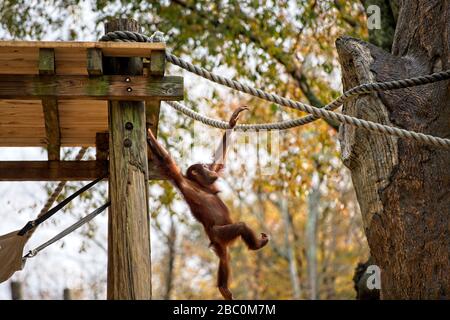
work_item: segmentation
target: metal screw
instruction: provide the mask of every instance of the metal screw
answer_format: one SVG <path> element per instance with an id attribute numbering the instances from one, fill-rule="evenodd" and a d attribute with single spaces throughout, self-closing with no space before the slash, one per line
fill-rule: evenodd
<path id="1" fill-rule="evenodd" d="M 126 92 L 132 92 L 132 88 L 130 87 L 129 86 L 126 90 L 128 91 Z"/>
<path id="2" fill-rule="evenodd" d="M 123 145 L 127 148 L 131 147 L 132 145 L 132 141 L 130 139 L 126 138 L 123 143 L 125 144 Z"/>
<path id="3" fill-rule="evenodd" d="M 125 80 L 125 82 L 129 82 L 132 80 L 128 77 L 126 77 Z"/>
<path id="4" fill-rule="evenodd" d="M 125 128 L 128 130 L 132 130 L 133 128 L 133 124 L 131 122 L 127 122 L 125 125 Z"/>

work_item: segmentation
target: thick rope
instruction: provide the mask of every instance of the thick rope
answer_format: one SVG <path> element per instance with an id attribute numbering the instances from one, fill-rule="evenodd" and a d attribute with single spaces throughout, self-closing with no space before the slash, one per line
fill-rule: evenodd
<path id="1" fill-rule="evenodd" d="M 427 144 L 446 148 L 450 148 L 450 139 L 446 139 L 393 127 L 337 113 L 332 111 L 354 96 L 380 91 L 404 88 L 450 79 L 450 70 L 414 78 L 383 82 L 364 84 L 360 85 L 349 90 L 329 104 L 323 108 L 319 108 L 263 91 L 230 79 L 215 74 L 179 58 L 166 51 L 166 59 L 170 62 L 181 67 L 206 79 L 271 102 L 309 113 L 311 115 L 301 118 L 278 123 L 273 123 L 272 129 L 287 129 L 291 127 L 304 125 L 317 119 L 322 118 L 363 128 L 367 130 L 383 134 L 387 134 L 403 138 L 412 139 Z M 163 41 L 163 37 L 161 33 L 156 33 L 150 38 L 138 33 L 126 31 L 111 32 L 103 36 L 99 41 L 127 41 L 150 42 L 158 42 Z M 210 118 L 203 117 L 203 123 L 207 124 L 212 123 Z M 169 103 L 173 107 L 177 106 L 177 110 L 181 111 L 180 104 Z M 268 124 L 263 124 L 260 129 L 267 128 Z M 202 121 L 198 116 L 196 120 Z"/>
<path id="2" fill-rule="evenodd" d="M 380 134 L 384 134 L 388 133 L 390 135 L 399 137 L 412 139 L 430 145 L 439 146 L 445 148 L 450 149 L 450 139 L 445 139 L 429 135 L 392 127 L 354 118 L 353 121 L 357 120 L 363 124 L 366 123 L 371 126 L 369 130 L 373 131 Z M 185 106 L 180 103 L 173 101 L 164 101 L 176 110 L 199 122 L 209 126 L 221 129 L 230 129 L 228 122 L 207 117 L 200 114 Z M 288 129 L 292 120 L 286 121 L 273 123 L 259 124 L 254 125 L 250 124 L 239 124 L 234 127 L 234 129 L 239 131 L 256 130 L 281 130 Z"/>
<path id="3" fill-rule="evenodd" d="M 231 129 L 228 122 L 211 118 L 203 115 L 193 110 L 178 102 L 174 101 L 162 101 L 174 109 L 182 113 L 192 119 L 200 122 L 208 126 L 220 129 Z M 288 120 L 284 121 L 271 123 L 251 124 L 237 124 L 233 129 L 239 131 L 260 130 L 284 130 L 292 128 L 298 126 L 296 125 L 292 126 L 291 124 L 294 120 Z"/>
<path id="4" fill-rule="evenodd" d="M 226 86 L 230 88 L 268 101 L 312 114 L 312 115 L 292 120 L 290 126 L 292 127 L 307 124 L 319 118 L 327 118 L 327 112 L 320 114 L 313 110 L 315 109 L 323 111 L 326 110 L 334 110 L 353 97 L 363 94 L 373 93 L 382 91 L 405 88 L 422 85 L 439 81 L 450 79 L 450 70 L 445 71 L 423 76 L 407 79 L 396 80 L 387 82 L 379 82 L 363 84 L 355 87 L 349 90 L 333 101 L 322 108 L 315 107 L 260 90 L 231 79 L 226 78 L 210 72 L 200 67 L 196 66 L 169 53 L 165 53 L 168 61 L 186 70 L 213 82 Z M 327 119 L 339 121 L 339 119 L 331 117 Z M 315 112 L 317 117 L 314 116 Z M 282 129 L 288 129 L 283 127 Z"/>

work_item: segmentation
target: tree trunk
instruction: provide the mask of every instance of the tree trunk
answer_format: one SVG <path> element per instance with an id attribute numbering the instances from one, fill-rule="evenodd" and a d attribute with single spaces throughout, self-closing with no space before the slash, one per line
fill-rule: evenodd
<path id="1" fill-rule="evenodd" d="M 283 218 L 283 222 L 285 230 L 285 245 L 289 267 L 289 271 L 292 289 L 293 291 L 293 299 L 297 300 L 301 298 L 301 291 L 299 279 L 298 274 L 297 262 L 296 258 L 295 249 L 293 242 L 290 238 L 290 214 L 289 209 L 288 198 L 287 194 L 282 194 L 280 201 L 280 210 Z"/>
<path id="2" fill-rule="evenodd" d="M 313 181 L 311 190 L 308 196 L 308 214 L 306 226 L 307 252 L 307 266 L 309 283 L 310 293 L 310 299 L 315 300 L 319 298 L 318 291 L 318 284 L 317 261 L 317 224 L 320 212 L 319 211 L 319 206 L 321 195 L 320 188 L 320 184 L 319 180 L 317 181 Z"/>
<path id="3" fill-rule="evenodd" d="M 352 178 L 363 217 L 364 227 L 373 259 L 381 270 L 381 299 L 450 299 L 450 234 L 449 230 L 450 202 L 450 151 L 428 146 L 414 141 L 379 135 L 345 125 L 340 130 L 340 138 L 343 162 L 351 171 Z M 450 0 L 427 0 L 399 1 L 399 14 L 391 54 L 362 41 L 346 37 L 338 39 L 336 43 L 342 68 L 344 90 L 362 83 L 400 79 L 450 69 L 449 43 L 450 39 Z M 343 110 L 345 114 L 442 137 L 450 137 L 450 88 L 448 80 L 428 85 L 361 96 L 345 104 Z"/>
<path id="4" fill-rule="evenodd" d="M 163 298 L 165 300 L 170 300 L 172 295 L 174 275 L 176 252 L 176 248 L 177 230 L 175 224 L 174 217 L 170 215 L 170 228 L 169 233 L 166 240 L 167 246 L 167 267 L 165 275 L 165 290 Z"/>

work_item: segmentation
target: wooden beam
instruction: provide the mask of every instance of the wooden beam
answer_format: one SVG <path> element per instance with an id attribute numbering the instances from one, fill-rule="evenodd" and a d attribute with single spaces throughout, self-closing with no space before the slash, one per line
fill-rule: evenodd
<path id="1" fill-rule="evenodd" d="M 54 98 L 46 98 L 42 100 L 43 111 L 45 123 L 47 147 L 48 160 L 60 160 L 60 155 L 61 139 L 59 121 L 58 101 Z M 51 76 L 56 73 L 55 64 L 55 53 L 53 48 L 41 48 L 39 51 L 39 74 L 45 76 Z"/>
<path id="2" fill-rule="evenodd" d="M 107 162 L 93 161 L 0 161 L 0 181 L 78 181 L 93 180 L 108 173 Z"/>
<path id="3" fill-rule="evenodd" d="M 107 299 L 124 300 L 137 299 L 146 300 L 151 299 L 152 290 L 151 275 L 150 226 L 147 189 L 148 183 L 148 169 L 145 114 L 145 105 L 143 100 L 151 97 L 156 98 L 157 94 L 153 94 L 146 98 L 141 97 L 140 101 L 108 101 L 109 129 L 109 163 L 110 167 L 109 188 L 111 206 L 109 210 L 108 239 L 108 256 Z M 130 75 L 142 75 L 143 71 L 142 58 L 106 58 L 104 62 L 104 74 L 128 74 L 134 79 L 138 77 Z M 121 30 L 140 32 L 140 27 L 136 21 L 124 19 L 109 21 L 105 26 L 106 32 Z M 167 90 L 182 89 L 182 86 L 174 87 L 162 86 L 159 80 L 145 85 L 149 92 L 164 91 L 164 96 L 174 96 L 173 92 L 168 93 Z M 128 85 L 134 87 L 135 80 L 131 80 Z"/>
<path id="4" fill-rule="evenodd" d="M 40 76 L 41 75 L 54 75 L 55 73 L 55 53 L 53 48 L 42 48 L 40 49 L 39 50 L 39 63 L 38 67 Z"/>
<path id="5" fill-rule="evenodd" d="M 43 77 L 35 75 L 1 75 L 0 80 L 0 99 L 14 99 L 33 100 L 51 97 L 68 100 L 73 99 L 102 100 L 110 100 L 139 101 L 149 99 L 172 100 L 179 100 L 183 99 L 183 78 L 177 76 L 155 77 L 116 75 L 101 76 L 95 77 L 73 75 L 73 76 L 58 75 L 49 77 Z"/>
<path id="6" fill-rule="evenodd" d="M 48 160 L 60 160 L 60 156 L 61 138 L 60 131 L 59 118 L 58 103 L 56 99 L 49 98 L 47 99 L 43 99 L 42 102 L 45 124 L 47 147 Z"/>
<path id="7" fill-rule="evenodd" d="M 146 109 L 146 127 L 150 129 L 155 136 L 157 135 L 158 129 L 159 120 L 160 108 L 160 101 L 158 100 L 147 100 L 145 101 Z"/>
<path id="8" fill-rule="evenodd" d="M 20 52 L 25 51 L 29 52 L 30 49 L 39 48 L 51 48 L 58 49 L 58 52 L 72 52 L 82 50 L 86 50 L 90 48 L 98 48 L 102 50 L 104 56 L 119 57 L 149 57 L 152 51 L 157 50 L 164 50 L 166 46 L 165 43 L 133 42 L 90 42 L 68 41 L 0 41 L 0 53 L 4 48 L 4 50 Z"/>
<path id="9" fill-rule="evenodd" d="M 107 132 L 97 132 L 96 135 L 96 160 L 106 160 L 108 159 L 109 151 L 109 133 Z"/>
<path id="10" fill-rule="evenodd" d="M 107 174 L 109 165 L 108 161 L 102 160 L 89 160 L 85 161 L 0 161 L 0 181 L 87 181 L 94 180 L 99 177 Z M 164 180 L 167 178 L 162 176 L 160 168 L 150 164 L 149 179 L 154 180 Z"/>
<path id="11" fill-rule="evenodd" d="M 151 130 L 156 137 L 157 135 L 159 120 L 160 108 L 161 100 L 152 99 L 150 100 L 146 100 L 146 128 Z M 165 72 L 165 53 L 160 51 L 156 51 L 151 54 L 150 66 L 149 71 L 151 76 L 162 78 Z"/>
<path id="12" fill-rule="evenodd" d="M 103 74 L 103 65 L 102 61 L 103 57 L 101 49 L 95 48 L 91 48 L 87 49 L 87 70 L 89 75 L 92 76 L 98 76 Z"/>
<path id="13" fill-rule="evenodd" d="M 150 60 L 150 74 L 156 76 L 164 76 L 165 70 L 165 66 L 166 60 L 164 51 L 154 51 L 151 53 Z"/>

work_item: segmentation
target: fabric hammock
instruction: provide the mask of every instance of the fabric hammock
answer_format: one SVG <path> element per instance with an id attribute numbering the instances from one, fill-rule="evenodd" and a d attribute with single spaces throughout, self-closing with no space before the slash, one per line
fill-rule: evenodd
<path id="1" fill-rule="evenodd" d="M 17 271 L 22 269 L 22 259 L 23 249 L 28 239 L 26 236 L 22 236 L 18 235 L 19 229 L 10 233 L 0 236 L 0 284 L 8 279 Z"/>
<path id="2" fill-rule="evenodd" d="M 106 177 L 102 177 L 93 181 L 80 189 L 62 201 L 57 205 L 48 211 L 40 215 L 34 220 L 28 222 L 22 229 L 14 231 L 4 235 L 0 236 L 0 284 L 8 279 L 17 271 L 22 270 L 25 260 L 22 256 L 25 245 L 38 225 L 39 225 L 45 221 L 61 209 L 76 197 L 96 184 Z M 104 205 L 62 232 L 44 244 L 45 246 L 41 248 L 43 245 L 37 248 L 41 250 L 89 221 L 109 206 L 109 202 Z M 28 254 L 26 258 L 36 255 Z"/>

